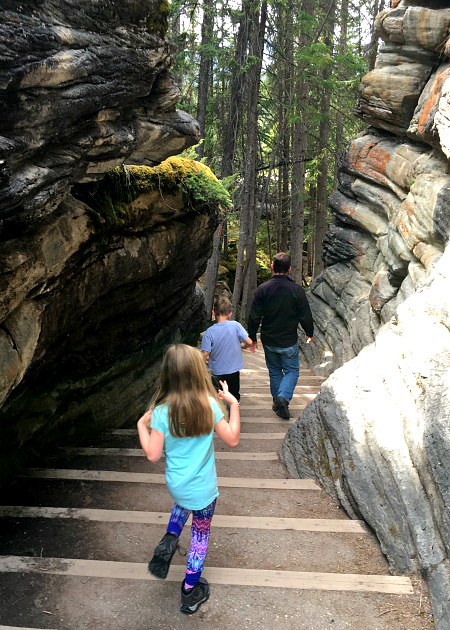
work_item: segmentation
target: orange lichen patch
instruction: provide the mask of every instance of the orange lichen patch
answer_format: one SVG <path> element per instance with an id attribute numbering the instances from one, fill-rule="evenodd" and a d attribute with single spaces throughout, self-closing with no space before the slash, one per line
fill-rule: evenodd
<path id="1" fill-rule="evenodd" d="M 356 208 L 350 203 L 352 202 L 341 202 L 339 206 L 339 210 L 343 213 L 354 218 L 355 218 L 356 214 Z"/>
<path id="2" fill-rule="evenodd" d="M 357 262 L 360 263 L 362 259 L 365 255 L 365 251 L 363 247 L 361 246 L 360 246 L 357 253 L 356 258 Z"/>
<path id="3" fill-rule="evenodd" d="M 369 296 L 369 301 L 373 310 L 378 311 L 380 310 L 380 306 L 379 283 L 379 278 L 378 273 L 373 281 Z"/>
<path id="4" fill-rule="evenodd" d="M 401 218 L 399 216 L 398 223 L 399 227 L 403 236 L 406 237 L 406 241 L 410 239 L 412 235 L 410 226 L 405 224 Z"/>
<path id="5" fill-rule="evenodd" d="M 386 186 L 389 186 L 389 182 L 386 176 L 388 166 L 391 161 L 391 154 L 382 147 L 376 141 L 371 141 L 364 145 L 359 147 L 352 143 L 349 153 L 349 167 L 356 172 L 364 175 Z"/>
<path id="6" fill-rule="evenodd" d="M 391 161 L 391 154 L 379 145 L 372 149 L 368 157 L 369 163 L 375 167 L 378 172 L 385 175 L 387 174 L 387 169 L 388 165 Z"/>
<path id="7" fill-rule="evenodd" d="M 450 68 L 442 72 L 438 77 L 433 91 L 424 107 L 423 111 L 418 123 L 418 131 L 423 133 L 426 129 L 425 128 L 426 123 L 432 110 L 437 107 L 440 96 L 441 95 L 442 87 L 444 83 L 450 75 Z"/>
<path id="8" fill-rule="evenodd" d="M 409 198 L 411 197 L 407 197 L 405 204 L 406 210 L 408 214 L 410 217 L 414 217 L 414 202 Z"/>
<path id="9" fill-rule="evenodd" d="M 376 141 L 371 141 L 366 144 L 357 147 L 355 143 L 351 143 L 349 153 L 349 159 L 350 165 L 356 169 L 356 166 L 359 161 L 366 159 L 369 154 L 370 150 L 378 144 Z"/>

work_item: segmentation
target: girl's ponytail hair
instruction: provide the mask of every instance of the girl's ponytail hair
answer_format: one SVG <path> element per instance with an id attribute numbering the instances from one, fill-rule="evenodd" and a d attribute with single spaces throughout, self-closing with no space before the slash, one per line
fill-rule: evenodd
<path id="1" fill-rule="evenodd" d="M 165 354 L 161 369 L 161 384 L 151 403 L 151 409 L 165 402 L 168 406 L 169 431 L 173 437 L 197 437 L 211 433 L 214 427 L 214 414 L 209 396 L 214 398 L 219 405 L 225 416 L 224 408 L 211 382 L 209 374 L 200 351 L 194 347 L 184 344 L 177 344 L 169 347 Z"/>

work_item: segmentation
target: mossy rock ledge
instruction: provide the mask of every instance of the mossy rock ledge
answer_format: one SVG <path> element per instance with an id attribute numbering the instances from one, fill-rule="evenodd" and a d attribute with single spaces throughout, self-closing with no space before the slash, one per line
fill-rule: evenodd
<path id="1" fill-rule="evenodd" d="M 167 159 L 157 166 L 119 166 L 109 172 L 103 180 L 87 185 L 75 186 L 73 195 L 89 204 L 91 217 L 97 231 L 115 232 L 125 230 L 141 229 L 165 220 L 170 216 L 177 217 L 189 210 L 215 216 L 218 212 L 227 210 L 231 205 L 231 199 L 227 191 L 208 166 L 191 159 L 175 156 Z"/>

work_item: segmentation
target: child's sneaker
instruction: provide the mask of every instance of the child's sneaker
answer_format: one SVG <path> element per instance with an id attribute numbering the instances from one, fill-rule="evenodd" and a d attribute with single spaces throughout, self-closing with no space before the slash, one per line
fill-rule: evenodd
<path id="1" fill-rule="evenodd" d="M 173 555 L 174 555 L 178 545 L 178 537 L 172 533 L 166 533 L 155 549 L 153 557 L 149 563 L 149 571 L 155 576 L 161 579 L 166 579 L 170 565 Z"/>
<path id="2" fill-rule="evenodd" d="M 205 578 L 201 577 L 198 583 L 191 589 L 187 591 L 184 589 L 185 581 L 184 579 L 181 588 L 181 612 L 188 614 L 192 614 L 196 613 L 201 604 L 208 600 L 210 594 L 208 582 Z"/>

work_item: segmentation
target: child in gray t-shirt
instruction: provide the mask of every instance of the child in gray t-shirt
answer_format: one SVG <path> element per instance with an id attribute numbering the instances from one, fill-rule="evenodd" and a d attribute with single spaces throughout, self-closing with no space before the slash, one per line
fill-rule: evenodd
<path id="1" fill-rule="evenodd" d="M 227 298 L 221 297 L 214 302 L 213 315 L 218 322 L 205 331 L 201 345 L 204 361 L 207 362 L 209 355 L 209 365 L 213 378 L 213 384 L 220 389 L 219 381 L 227 381 L 229 390 L 238 401 L 240 400 L 240 380 L 239 371 L 244 368 L 242 353 L 242 348 L 250 347 L 254 353 L 253 343 L 243 326 L 237 322 L 229 320 L 231 314 L 231 303 Z"/>

